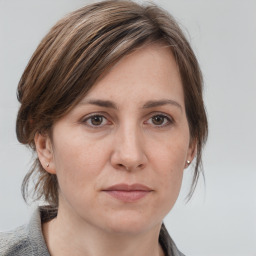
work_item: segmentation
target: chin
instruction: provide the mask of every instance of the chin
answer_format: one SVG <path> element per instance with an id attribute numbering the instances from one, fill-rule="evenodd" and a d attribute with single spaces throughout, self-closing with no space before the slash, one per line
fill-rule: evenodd
<path id="1" fill-rule="evenodd" d="M 107 227 L 106 227 L 108 231 L 112 233 L 125 234 L 129 234 L 134 235 L 145 232 L 158 224 L 161 225 L 162 221 L 161 220 L 157 222 L 157 221 L 151 219 L 144 216 L 140 213 L 128 213 L 126 214 L 116 214 L 118 215 L 113 214 L 110 218 L 106 220 Z"/>

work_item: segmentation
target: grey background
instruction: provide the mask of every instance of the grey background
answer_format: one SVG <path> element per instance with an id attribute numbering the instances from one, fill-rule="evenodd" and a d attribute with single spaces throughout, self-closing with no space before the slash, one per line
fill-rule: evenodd
<path id="1" fill-rule="evenodd" d="M 181 195 L 175 207 L 165 220 L 168 229 L 181 251 L 187 255 L 194 256 L 256 256 L 256 169 L 255 165 L 256 155 L 255 145 L 256 141 L 256 117 L 255 113 L 256 105 L 255 101 L 256 93 L 256 17 L 256 1 L 252 0 L 239 1 L 233 0 L 214 1 L 206 0 L 162 0 L 156 1 L 174 15 L 184 28 L 201 65 L 205 82 L 205 99 L 209 120 L 210 130 L 209 139 L 204 154 L 204 165 L 206 181 L 206 187 L 201 179 L 193 199 L 185 205 L 185 196 L 188 191 L 191 179 L 192 169 L 186 169 Z M 20 187 L 22 179 L 29 167 L 31 156 L 31 152 L 17 142 L 15 132 L 15 121 L 18 105 L 16 98 L 16 87 L 20 77 L 31 55 L 42 38 L 53 24 L 66 13 L 92 1 L 75 0 L 71 1 L 63 0 L 59 1 L 41 0 L 0 0 L 0 208 L 0 231 L 7 230 L 22 224 L 27 221 L 34 206 L 26 206 L 22 199 L 20 192 Z"/>

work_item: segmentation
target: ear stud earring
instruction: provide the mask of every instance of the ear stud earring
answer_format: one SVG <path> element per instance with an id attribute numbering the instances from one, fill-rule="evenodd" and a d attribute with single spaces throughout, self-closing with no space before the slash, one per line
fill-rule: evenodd
<path id="1" fill-rule="evenodd" d="M 48 168 L 49 167 L 49 163 L 47 163 L 46 167 Z"/>
<path id="2" fill-rule="evenodd" d="M 190 165 L 191 161 L 188 160 L 186 161 L 187 165 Z"/>

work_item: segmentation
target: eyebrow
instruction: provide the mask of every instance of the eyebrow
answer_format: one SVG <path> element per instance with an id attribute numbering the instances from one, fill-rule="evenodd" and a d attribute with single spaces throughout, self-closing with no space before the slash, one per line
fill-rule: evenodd
<path id="1" fill-rule="evenodd" d="M 161 106 L 168 105 L 172 105 L 178 107 L 182 112 L 182 106 L 177 102 L 173 100 L 167 99 L 163 99 L 161 100 L 155 100 L 146 102 L 143 106 L 143 108 L 148 109 L 146 108 L 151 108 Z"/>
<path id="2" fill-rule="evenodd" d="M 178 107 L 182 112 L 182 106 L 177 102 L 173 100 L 167 99 L 162 99 L 160 100 L 152 100 L 145 103 L 142 107 L 142 109 L 145 109 L 157 107 L 167 105 L 172 105 Z M 110 108 L 114 109 L 118 109 L 117 105 L 113 102 L 108 100 L 90 99 L 89 100 L 85 100 L 80 103 L 81 104 L 89 104 L 96 105 L 102 107 Z"/>
<path id="3" fill-rule="evenodd" d="M 90 104 L 99 106 L 109 108 L 117 109 L 117 107 L 115 103 L 111 101 L 107 100 L 89 99 L 91 100 L 85 100 L 80 103 L 83 104 Z"/>

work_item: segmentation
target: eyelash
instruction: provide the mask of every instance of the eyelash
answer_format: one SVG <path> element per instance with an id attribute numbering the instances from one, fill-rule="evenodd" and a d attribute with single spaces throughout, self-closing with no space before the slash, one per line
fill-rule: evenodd
<path id="1" fill-rule="evenodd" d="M 145 122 L 143 122 L 143 124 L 147 123 L 150 120 L 152 120 L 152 118 L 157 117 L 164 118 L 165 121 L 164 124 L 158 125 L 151 124 L 156 128 L 163 128 L 170 125 L 174 123 L 174 122 L 173 118 L 168 115 L 167 115 L 160 113 L 154 113 L 154 115 L 151 114 L 151 117 Z M 93 114 L 89 116 L 82 120 L 82 122 L 91 128 L 96 129 L 98 129 L 108 124 L 93 125 L 92 123 L 90 124 L 88 124 L 88 121 L 92 122 L 92 118 L 96 118 L 97 117 L 101 118 L 106 121 L 109 122 L 107 118 L 102 114 L 98 113 L 100 114 Z"/>
<path id="2" fill-rule="evenodd" d="M 89 124 L 86 122 L 91 121 L 92 121 L 92 117 L 93 118 L 99 117 L 107 121 L 108 120 L 104 115 L 100 114 L 93 114 L 89 116 L 82 120 L 82 124 L 83 123 L 90 127 L 94 129 L 96 129 L 100 128 L 106 124 L 101 125 L 103 124 L 97 125 Z"/>
<path id="3" fill-rule="evenodd" d="M 155 117 L 159 117 L 164 119 L 165 120 L 164 124 L 158 125 L 154 125 L 154 124 L 152 125 L 156 127 L 154 128 L 163 128 L 170 125 L 174 123 L 174 122 L 173 118 L 168 115 L 167 115 L 160 113 L 155 113 L 154 115 L 150 117 L 147 121 L 148 123 L 148 120 L 152 120 Z"/>

